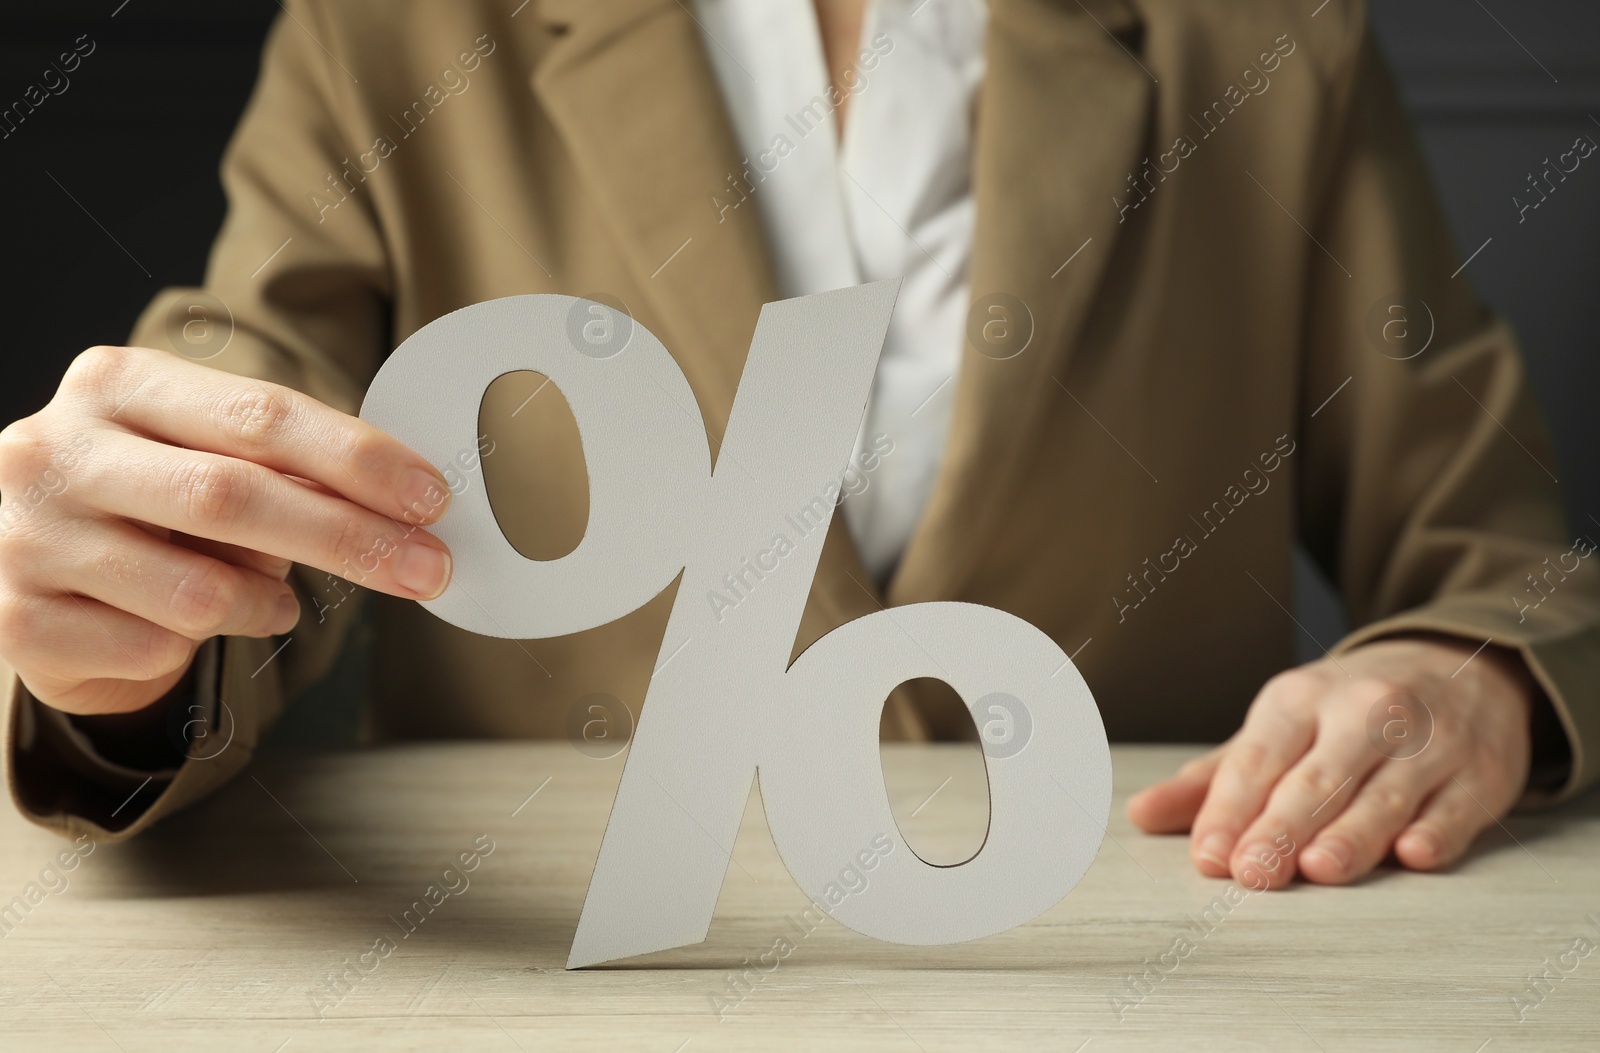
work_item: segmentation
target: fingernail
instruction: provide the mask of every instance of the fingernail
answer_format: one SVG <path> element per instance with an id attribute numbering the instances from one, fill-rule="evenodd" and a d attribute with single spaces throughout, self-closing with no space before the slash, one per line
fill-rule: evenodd
<path id="1" fill-rule="evenodd" d="M 280 598 L 271 631 L 275 635 L 288 632 L 298 621 L 300 614 L 300 606 L 292 593 L 285 593 Z"/>
<path id="2" fill-rule="evenodd" d="M 1321 854 L 1331 861 L 1341 873 L 1349 868 L 1349 856 L 1345 849 L 1336 842 L 1317 843 L 1308 848 L 1306 852 Z"/>
<path id="3" fill-rule="evenodd" d="M 1397 848 L 1402 842 L 1412 846 L 1410 851 L 1416 853 L 1421 857 L 1418 861 L 1419 865 L 1429 866 L 1436 865 L 1443 856 L 1443 847 L 1439 838 L 1431 831 L 1425 828 L 1414 828 L 1403 833 L 1397 842 Z"/>
<path id="4" fill-rule="evenodd" d="M 433 599 L 442 594 L 449 580 L 451 563 L 448 553 L 440 549 L 414 542 L 408 542 L 401 545 L 394 564 L 393 575 L 397 584 L 417 594 L 422 599 Z"/>
<path id="5" fill-rule="evenodd" d="M 448 505 L 451 492 L 435 474 L 421 469 L 412 469 L 407 476 L 403 491 L 403 504 L 409 516 L 419 522 L 428 522 L 437 518 Z"/>
<path id="6" fill-rule="evenodd" d="M 1213 833 L 1205 837 L 1201 842 L 1198 849 L 1198 855 L 1203 859 L 1225 869 L 1227 868 L 1226 857 L 1231 846 L 1230 838 L 1220 833 Z"/>

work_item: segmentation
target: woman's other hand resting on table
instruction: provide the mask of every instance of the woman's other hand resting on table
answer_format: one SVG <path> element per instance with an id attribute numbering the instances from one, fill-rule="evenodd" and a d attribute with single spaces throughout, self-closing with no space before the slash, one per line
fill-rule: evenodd
<path id="1" fill-rule="evenodd" d="M 1392 852 L 1406 868 L 1436 871 L 1463 856 L 1476 835 L 1508 811 L 1524 791 L 1530 767 L 1530 721 L 1536 706 L 1547 706 L 1520 656 L 1491 646 L 1476 654 L 1471 641 L 1425 637 L 1382 640 L 1284 672 L 1268 682 L 1253 701 L 1242 728 L 1225 743 L 1129 799 L 1130 820 L 1147 833 L 1190 832 L 1190 853 L 1196 868 L 1210 877 L 1262 875 L 1268 888 L 1283 888 L 1297 872 L 1314 883 L 1341 885 L 1362 878 Z"/>

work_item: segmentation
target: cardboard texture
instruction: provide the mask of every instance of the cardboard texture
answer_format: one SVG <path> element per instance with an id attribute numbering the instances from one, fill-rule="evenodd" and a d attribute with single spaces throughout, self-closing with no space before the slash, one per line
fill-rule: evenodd
<path id="1" fill-rule="evenodd" d="M 498 638 L 543 638 L 599 626 L 637 609 L 683 573 L 567 963 L 573 969 L 705 939 L 753 777 L 779 852 L 799 886 L 836 920 L 870 937 L 908 944 L 949 943 L 993 934 L 1028 921 L 1065 897 L 1097 856 L 1111 804 L 1111 765 L 1105 731 L 1088 686 L 1062 650 L 1038 629 L 1007 613 L 966 603 L 927 603 L 885 610 L 840 627 L 816 642 L 789 669 L 789 658 L 835 504 L 824 492 L 849 462 L 900 283 L 891 280 L 768 304 L 762 309 L 716 465 L 694 395 L 666 349 L 647 329 L 608 306 L 567 296 L 525 295 L 477 304 L 434 321 L 405 340 L 378 372 L 360 414 L 442 468 L 476 445 L 480 401 L 491 381 L 507 372 L 535 369 L 559 388 L 574 412 L 591 480 L 588 532 L 573 553 L 548 563 L 521 557 L 503 537 L 481 486 L 466 488 L 432 531 L 452 549 L 455 578 L 428 610 L 455 625 Z M 958 867 L 928 865 L 903 844 L 887 800 L 877 727 L 884 699 L 899 682 L 925 675 L 943 679 L 959 691 L 983 734 L 992 818 L 982 851 Z M 871 857 L 875 868 L 866 894 L 840 896 L 840 875 Z M 716 602 L 730 573 L 753 583 L 735 610 Z M 755 578 L 744 570 L 756 555 L 777 551 L 777 566 Z"/>

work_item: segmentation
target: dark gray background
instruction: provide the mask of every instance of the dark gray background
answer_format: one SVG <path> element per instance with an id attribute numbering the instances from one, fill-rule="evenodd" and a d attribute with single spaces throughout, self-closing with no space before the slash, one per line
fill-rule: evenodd
<path id="1" fill-rule="evenodd" d="M 0 383 L 0 423 L 31 413 L 47 401 L 67 361 L 86 346 L 123 341 L 138 311 L 162 285 L 197 282 L 224 208 L 216 176 L 217 160 L 255 76 L 260 42 L 278 6 L 265 0 L 57 0 L 0 14 L 0 106 L 9 106 L 52 58 L 86 32 L 97 42 L 65 93 L 51 98 L 0 147 L 7 275 L 3 284 L 8 337 Z M 1511 200 L 1533 169 L 1569 146 L 1579 132 L 1600 133 L 1600 4 L 1586 0 L 1407 0 L 1376 0 L 1374 19 L 1418 124 L 1463 258 L 1492 237 L 1467 272 L 1484 298 L 1513 321 L 1523 341 L 1534 386 L 1552 423 L 1573 524 L 1600 515 L 1600 469 L 1593 456 L 1600 434 L 1595 409 L 1600 373 L 1593 335 L 1600 320 L 1600 160 L 1581 167 L 1521 224 Z M 1296 583 L 1300 619 L 1324 645 L 1340 636 L 1343 621 L 1337 601 L 1303 561 Z M 1316 640 L 1301 638 L 1303 659 L 1321 654 Z"/>

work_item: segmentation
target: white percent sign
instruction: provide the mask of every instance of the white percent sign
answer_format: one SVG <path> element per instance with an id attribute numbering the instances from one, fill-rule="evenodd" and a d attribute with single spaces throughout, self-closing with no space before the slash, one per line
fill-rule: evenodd
<path id="1" fill-rule="evenodd" d="M 536 562 L 519 554 L 500 531 L 483 486 L 461 493 L 433 531 L 455 555 L 453 583 L 427 610 L 458 627 L 499 638 L 546 638 L 591 629 L 631 613 L 682 576 L 568 959 L 571 969 L 705 940 L 753 778 L 758 780 L 771 836 L 796 883 L 838 921 L 869 937 L 907 944 L 951 943 L 990 935 L 1029 921 L 1065 897 L 1098 854 L 1110 808 L 1111 763 L 1104 727 L 1088 686 L 1062 650 L 1043 632 L 1011 614 L 968 603 L 930 601 L 877 612 L 838 627 L 789 662 L 833 505 L 765 580 L 721 619 L 706 597 L 752 553 L 769 549 L 790 513 L 805 506 L 850 460 L 899 284 L 882 282 L 764 305 L 714 468 L 704 423 L 687 379 L 655 335 L 611 307 L 563 295 L 523 295 L 481 303 L 444 316 L 415 332 L 387 360 L 370 386 L 361 414 L 441 467 L 477 441 L 480 400 L 496 377 L 522 369 L 542 373 L 564 394 L 576 421 L 591 482 L 588 527 L 576 549 L 560 559 Z M 986 751 L 991 818 L 982 850 L 960 866 L 928 865 L 903 844 L 891 809 L 882 772 L 878 729 L 883 702 L 894 686 L 919 676 L 943 679 L 958 692 L 981 725 L 991 719 L 985 699 L 1022 707 L 1031 724 L 1026 742 Z M 875 858 L 869 892 L 831 902 L 828 886 L 887 835 L 893 847 Z M 589 334 L 600 311 L 613 323 Z"/>

